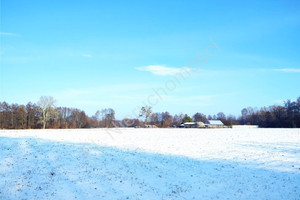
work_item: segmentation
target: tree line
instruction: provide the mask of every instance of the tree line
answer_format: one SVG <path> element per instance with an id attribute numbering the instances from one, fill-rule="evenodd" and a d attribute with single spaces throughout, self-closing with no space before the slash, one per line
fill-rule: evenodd
<path id="1" fill-rule="evenodd" d="M 237 117 L 230 115 L 226 116 L 222 111 L 212 116 L 197 112 L 191 117 L 186 114 L 178 114 L 172 115 L 168 112 L 152 112 L 152 108 L 147 106 L 141 108 L 140 115 L 133 119 L 116 120 L 115 115 L 115 111 L 111 108 L 107 108 L 97 111 L 94 115 L 90 117 L 83 111 L 77 108 L 59 107 L 55 107 L 55 98 L 47 96 L 42 96 L 37 103 L 32 103 L 30 102 L 25 105 L 9 104 L 6 102 L 0 102 L 0 129 L 27 129 L 58 128 L 62 129 L 75 128 L 102 128 L 125 127 L 134 127 L 148 125 L 156 126 L 162 128 L 173 127 L 177 127 L 181 124 L 187 122 L 205 122 L 208 120 L 221 120 L 226 126 L 239 125 L 258 125 L 259 127 L 290 128 L 300 128 L 300 96 L 296 101 L 286 100 L 283 105 L 274 105 L 267 107 L 263 107 L 259 109 L 250 107 L 242 109 L 241 116 Z"/>
<path id="2" fill-rule="evenodd" d="M 61 107 L 55 107 L 55 101 L 53 97 L 47 96 L 42 96 L 37 103 L 32 103 L 30 102 L 25 105 L 11 104 L 4 102 L 0 102 L 0 129 L 25 129 L 58 128 L 62 129 L 75 128 L 112 127 L 113 126 L 112 121 L 115 120 L 115 111 L 112 109 L 105 109 L 96 112 L 94 116 L 90 117 L 83 111 L 79 109 L 75 108 Z"/>

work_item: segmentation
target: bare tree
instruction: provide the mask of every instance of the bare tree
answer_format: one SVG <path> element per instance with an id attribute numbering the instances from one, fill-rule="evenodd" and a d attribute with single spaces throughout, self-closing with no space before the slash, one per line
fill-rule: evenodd
<path id="1" fill-rule="evenodd" d="M 43 129 L 45 129 L 48 121 L 50 120 L 51 114 L 52 111 L 55 105 L 55 99 L 53 97 L 49 96 L 41 96 L 37 104 L 41 109 L 42 115 L 42 119 Z"/>
<path id="2" fill-rule="evenodd" d="M 173 117 L 168 113 L 170 112 L 165 111 L 167 112 L 162 112 L 158 114 L 160 117 L 160 127 L 165 128 L 163 127 L 168 127 L 172 124 L 171 123 Z"/>
<path id="3" fill-rule="evenodd" d="M 102 118 L 102 122 L 104 126 L 104 127 L 109 128 L 113 127 L 114 126 L 113 122 L 115 119 L 115 112 L 112 108 L 108 108 L 106 109 L 102 109 L 101 112 Z"/>
<path id="4" fill-rule="evenodd" d="M 146 106 L 144 107 L 142 107 L 140 113 L 140 117 L 144 117 L 145 119 L 145 125 L 147 125 L 148 121 L 148 119 L 150 116 L 152 112 L 152 107 Z"/>
<path id="5" fill-rule="evenodd" d="M 227 120 L 226 119 L 226 115 L 222 112 L 219 112 L 217 115 L 217 119 L 223 121 Z"/>
<path id="6" fill-rule="evenodd" d="M 176 114 L 174 115 L 172 125 L 177 127 L 178 126 L 180 125 L 184 116 L 181 112 L 180 114 Z"/>
<path id="7" fill-rule="evenodd" d="M 206 122 L 207 120 L 206 116 L 204 114 L 197 112 L 198 113 L 194 114 L 193 119 L 195 122 Z"/>

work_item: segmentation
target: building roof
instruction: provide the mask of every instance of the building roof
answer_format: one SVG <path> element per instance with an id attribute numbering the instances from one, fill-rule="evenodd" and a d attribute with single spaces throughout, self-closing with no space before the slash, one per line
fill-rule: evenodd
<path id="1" fill-rule="evenodd" d="M 183 124 L 188 125 L 194 125 L 196 123 L 194 122 L 186 122 Z"/>
<path id="2" fill-rule="evenodd" d="M 206 123 L 206 124 L 217 125 L 225 125 L 219 120 L 208 120 Z"/>

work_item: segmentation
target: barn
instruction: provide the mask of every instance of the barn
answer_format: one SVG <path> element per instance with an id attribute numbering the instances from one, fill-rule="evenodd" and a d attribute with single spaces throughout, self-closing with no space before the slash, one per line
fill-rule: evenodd
<path id="1" fill-rule="evenodd" d="M 185 128 L 205 128 L 205 124 L 202 122 L 187 122 L 181 125 L 181 126 Z"/>
<path id="2" fill-rule="evenodd" d="M 210 128 L 224 128 L 224 123 L 223 125 L 222 121 L 218 120 L 209 120 L 205 122 L 205 127 Z"/>

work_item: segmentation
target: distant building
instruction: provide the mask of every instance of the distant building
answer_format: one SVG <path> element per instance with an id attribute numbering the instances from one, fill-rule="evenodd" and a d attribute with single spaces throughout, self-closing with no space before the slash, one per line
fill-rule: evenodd
<path id="1" fill-rule="evenodd" d="M 196 122 L 196 128 L 205 128 L 205 124 L 202 122 Z"/>
<path id="2" fill-rule="evenodd" d="M 185 122 L 184 124 L 184 128 L 196 128 L 196 123 L 194 122 Z"/>
<path id="3" fill-rule="evenodd" d="M 208 120 L 207 122 L 206 120 L 205 127 L 210 128 L 223 128 L 224 127 L 224 123 L 223 125 L 222 121 L 218 120 Z"/>
<path id="4" fill-rule="evenodd" d="M 205 128 L 205 124 L 202 122 L 187 122 L 185 123 L 180 125 L 180 127 L 185 128 Z"/>
<path id="5" fill-rule="evenodd" d="M 177 127 L 180 128 L 185 128 L 184 124 L 181 124 Z"/>

